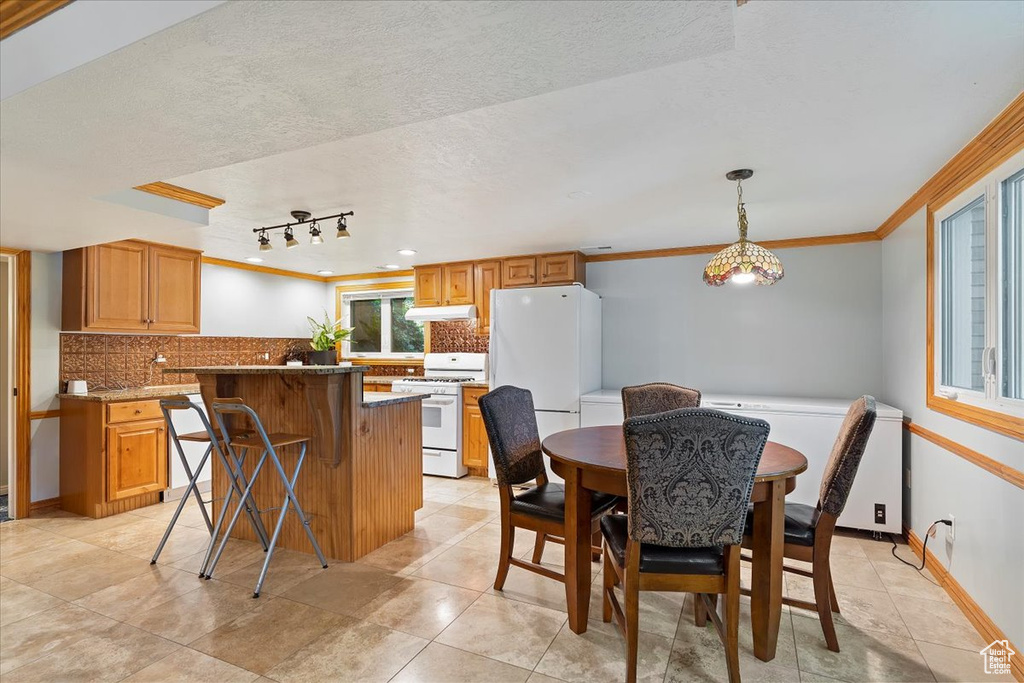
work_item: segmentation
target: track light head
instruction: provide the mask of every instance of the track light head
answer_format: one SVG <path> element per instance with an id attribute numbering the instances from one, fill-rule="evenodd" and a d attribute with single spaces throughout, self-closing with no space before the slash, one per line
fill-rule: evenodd
<path id="1" fill-rule="evenodd" d="M 310 244 L 323 244 L 324 241 L 322 236 L 320 227 L 314 219 L 310 227 Z"/>
<path id="2" fill-rule="evenodd" d="M 258 241 L 259 245 L 259 251 L 268 251 L 272 250 L 272 246 L 270 242 L 269 236 L 264 231 L 259 233 Z"/>
<path id="3" fill-rule="evenodd" d="M 299 242 L 294 238 L 292 227 L 290 225 L 285 228 L 284 233 L 285 240 L 286 244 L 286 248 L 291 249 L 295 247 L 299 246 Z"/>
<path id="4" fill-rule="evenodd" d="M 350 237 L 350 234 L 347 229 L 346 218 L 345 214 L 338 217 L 337 229 L 336 238 L 341 239 Z"/>

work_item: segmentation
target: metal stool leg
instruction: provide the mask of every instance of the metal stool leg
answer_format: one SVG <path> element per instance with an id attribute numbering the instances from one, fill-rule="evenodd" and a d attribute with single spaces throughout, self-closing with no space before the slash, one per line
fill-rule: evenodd
<path id="1" fill-rule="evenodd" d="M 212 444 L 205 452 L 194 475 L 190 470 L 175 434 L 171 431 L 172 439 L 178 448 L 181 459 L 189 479 L 188 487 L 181 499 L 169 523 L 151 560 L 151 565 L 156 563 L 183 509 L 189 498 L 189 493 L 194 493 L 199 505 L 211 536 L 213 531 L 213 526 L 205 510 L 205 506 L 198 490 L 198 479 L 212 450 Z"/>
<path id="2" fill-rule="evenodd" d="M 211 578 L 217 564 L 224 550 L 236 523 L 244 506 L 244 500 L 250 497 L 252 488 L 267 458 L 267 451 L 264 450 L 254 469 L 253 475 L 249 480 L 238 505 L 237 505 L 219 546 L 209 566 L 206 570 L 206 579 Z M 273 539 L 268 549 L 268 558 L 273 546 Z"/>
<path id="3" fill-rule="evenodd" d="M 229 476 L 231 490 L 225 500 L 225 506 L 230 500 L 232 492 L 236 493 L 241 500 L 246 481 L 241 462 L 236 457 L 230 446 L 225 443 L 225 450 L 229 453 L 234 466 L 233 468 L 224 454 L 218 447 L 218 454 L 225 469 Z M 251 494 L 246 499 L 245 509 L 251 524 L 265 552 L 268 548 L 269 536 L 259 514 L 259 510 Z"/>
<path id="4" fill-rule="evenodd" d="M 210 568 L 211 560 L 226 517 L 227 510 L 236 491 L 240 501 L 244 499 L 244 489 L 239 486 L 242 481 L 247 488 L 250 483 L 246 479 L 242 468 L 247 454 L 247 449 L 243 449 L 241 457 L 237 457 L 229 445 L 224 443 L 224 448 L 230 453 L 234 468 L 230 465 L 218 446 L 221 458 L 229 477 L 230 485 L 226 496 L 224 497 L 214 530 L 200 569 L 199 577 L 211 578 L 212 574 Z M 258 524 L 251 518 L 255 516 L 259 521 L 258 512 L 249 511 L 251 522 L 266 551 L 267 544 L 261 532 L 263 528 L 261 520 Z M 243 506 L 239 505 L 239 509 Z"/>
<path id="5" fill-rule="evenodd" d="M 275 528 L 269 549 L 255 587 L 253 597 L 258 599 L 267 574 L 274 549 L 283 525 L 284 519 L 288 511 L 289 504 L 294 505 L 297 514 L 323 568 L 327 568 L 327 562 L 311 530 L 308 519 L 305 515 L 294 493 L 294 486 L 297 481 L 307 450 L 307 445 L 303 442 L 300 455 L 290 482 L 273 449 L 269 449 L 276 468 L 286 490 L 285 498 Z"/>

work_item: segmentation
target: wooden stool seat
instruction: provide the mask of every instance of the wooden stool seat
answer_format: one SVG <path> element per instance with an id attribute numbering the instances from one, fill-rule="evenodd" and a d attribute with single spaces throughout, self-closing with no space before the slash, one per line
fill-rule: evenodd
<path id="1" fill-rule="evenodd" d="M 181 441 L 205 443 L 210 443 L 210 437 L 207 431 L 204 430 L 178 435 L 178 440 Z M 252 432 L 245 431 L 232 433 L 232 438 L 250 435 Z M 218 440 L 223 440 L 219 429 L 214 428 L 214 431 Z"/>
<path id="2" fill-rule="evenodd" d="M 270 445 L 275 448 L 296 444 L 309 442 L 312 438 L 307 435 L 279 432 L 272 432 L 267 435 Z M 230 443 L 232 447 L 247 448 L 257 448 L 265 446 L 263 439 L 258 435 L 243 435 L 241 436 L 232 436 Z"/>

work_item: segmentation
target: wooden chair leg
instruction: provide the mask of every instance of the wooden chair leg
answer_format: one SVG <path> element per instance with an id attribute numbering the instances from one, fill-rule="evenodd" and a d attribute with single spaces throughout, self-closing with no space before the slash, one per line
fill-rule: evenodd
<path id="1" fill-rule="evenodd" d="M 694 607 L 694 615 L 695 625 L 702 628 L 706 626 L 708 616 L 704 602 L 701 594 L 695 593 L 692 596 Z"/>
<path id="2" fill-rule="evenodd" d="M 638 582 L 627 573 L 623 588 L 625 600 L 626 644 L 627 655 L 626 668 L 626 683 L 636 683 L 637 677 L 638 645 L 639 597 Z"/>
<path id="3" fill-rule="evenodd" d="M 816 606 L 821 625 L 828 649 L 834 652 L 840 651 L 832 617 L 831 592 L 831 581 L 827 560 L 822 561 L 816 556 L 813 563 L 813 575 L 812 579 Z"/>
<path id="4" fill-rule="evenodd" d="M 615 569 L 612 565 L 611 555 L 606 547 L 604 553 L 603 576 L 602 605 L 602 618 L 603 622 L 608 623 L 612 621 L 612 611 L 611 596 L 613 592 L 615 583 L 616 575 Z"/>
<path id="5" fill-rule="evenodd" d="M 830 565 L 826 565 L 829 577 L 829 593 L 831 610 L 835 613 L 840 613 L 840 609 L 836 594 L 832 577 Z"/>
<path id="6" fill-rule="evenodd" d="M 599 528 L 593 532 L 591 545 L 592 547 L 592 562 L 601 562 L 601 550 L 603 542 L 602 534 Z"/>
<path id="7" fill-rule="evenodd" d="M 726 651 L 728 675 L 730 683 L 740 683 L 740 675 L 738 649 L 739 598 L 740 596 L 739 563 L 740 547 L 732 546 L 729 555 L 729 561 L 727 583 L 727 588 L 725 596 L 724 623 L 725 636 L 723 639 Z"/>
<path id="8" fill-rule="evenodd" d="M 541 563 L 547 535 L 539 531 L 536 534 L 536 538 L 532 560 L 533 564 L 539 564 Z"/>
<path id="9" fill-rule="evenodd" d="M 498 567 L 494 585 L 495 590 L 501 591 L 506 580 L 510 565 L 510 560 L 514 552 L 515 527 L 503 519 L 501 526 L 501 546 Z"/>

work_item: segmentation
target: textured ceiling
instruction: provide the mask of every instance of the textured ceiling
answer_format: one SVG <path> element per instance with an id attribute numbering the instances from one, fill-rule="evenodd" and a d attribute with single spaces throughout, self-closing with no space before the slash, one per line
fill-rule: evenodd
<path id="1" fill-rule="evenodd" d="M 753 167 L 757 173 L 746 186 L 752 239 L 765 239 L 872 230 L 1024 88 L 1024 3 L 820 3 L 752 2 L 737 9 L 733 3 L 244 3 L 229 3 L 0 103 L 0 220 L 4 244 L 54 250 L 130 236 L 201 247 L 211 256 L 238 259 L 256 254 L 251 227 L 285 221 L 291 208 L 326 213 L 353 208 L 352 239 L 283 251 L 279 237 L 265 264 L 305 271 L 360 272 L 388 262 L 421 262 L 606 244 L 622 250 L 728 241 L 735 231 L 734 189 L 723 177 L 733 167 Z M 205 227 L 93 200 L 157 178 L 227 199 Z M 412 261 L 394 254 L 401 246 L 420 250 Z"/>

